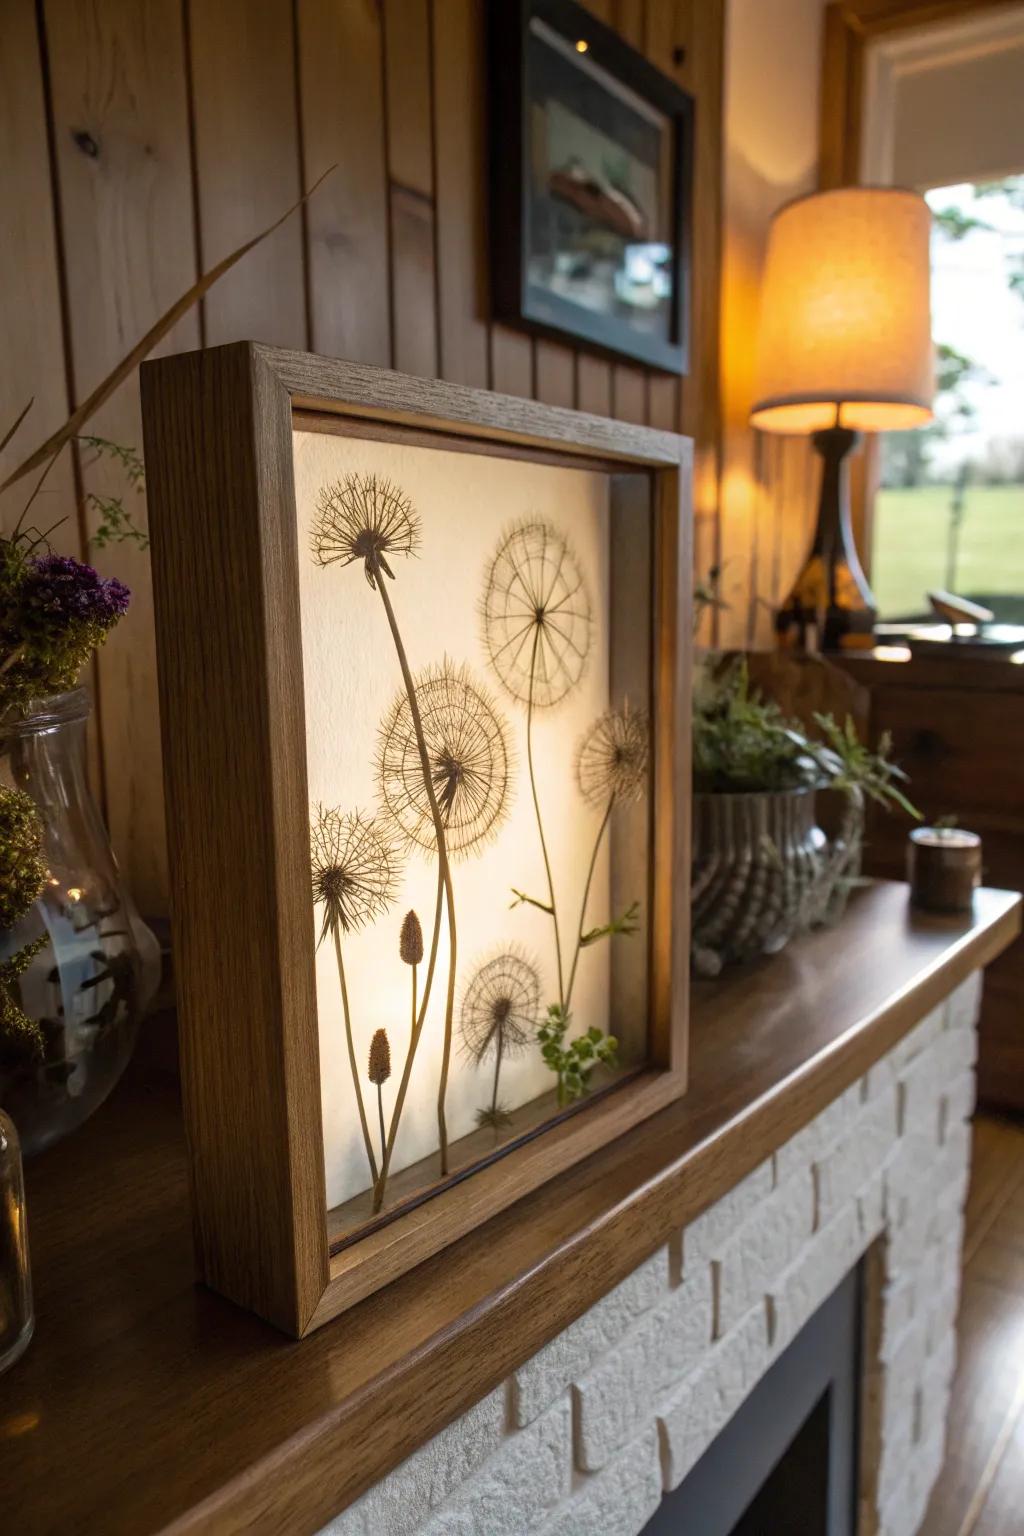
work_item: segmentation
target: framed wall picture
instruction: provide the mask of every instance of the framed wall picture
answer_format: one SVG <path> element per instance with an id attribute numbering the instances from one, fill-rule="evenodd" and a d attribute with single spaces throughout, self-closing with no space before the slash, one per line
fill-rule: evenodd
<path id="1" fill-rule="evenodd" d="M 489 11 L 491 246 L 494 304 L 501 318 L 681 375 L 687 368 L 691 172 L 693 127 L 693 99 L 581 6 L 569 0 L 492 0 Z"/>
<path id="2" fill-rule="evenodd" d="M 147 363 L 143 383 L 185 1105 L 200 1271 L 208 1283 L 296 1336 L 322 1323 L 682 1093 L 685 1085 L 688 924 L 688 871 L 689 443 L 672 435 L 355 365 L 243 344 Z"/>

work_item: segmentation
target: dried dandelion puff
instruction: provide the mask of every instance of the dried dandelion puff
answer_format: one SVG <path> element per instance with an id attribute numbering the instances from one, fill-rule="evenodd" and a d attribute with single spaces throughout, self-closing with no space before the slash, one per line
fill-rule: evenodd
<path id="1" fill-rule="evenodd" d="M 423 670 L 414 683 L 433 788 L 444 829 L 448 855 L 464 855 L 494 835 L 510 809 L 512 764 L 507 727 L 486 689 L 472 680 L 465 667 L 455 668 L 447 659 L 441 666 Z M 381 727 L 378 754 L 379 789 L 384 809 L 409 844 L 431 852 L 436 845 L 434 821 L 425 782 L 408 696 L 404 692 L 396 698 Z"/>
<path id="2" fill-rule="evenodd" d="M 375 591 L 380 572 L 394 580 L 390 557 L 414 555 L 419 543 L 419 520 L 408 497 L 390 481 L 374 475 L 350 474 L 342 480 L 323 487 L 319 493 L 312 537 L 312 548 L 315 559 L 322 566 L 336 563 L 346 565 L 363 560 L 365 578 Z"/>
<path id="3" fill-rule="evenodd" d="M 578 786 L 585 801 L 595 809 L 603 809 L 612 802 L 640 799 L 647 786 L 649 755 L 649 729 L 646 714 L 629 711 L 628 703 L 621 711 L 610 711 L 599 717 L 589 729 L 577 749 L 576 768 Z"/>
<path id="4" fill-rule="evenodd" d="M 517 948 L 512 947 L 499 953 L 478 968 L 467 985 L 461 1004 L 460 1025 L 464 1049 L 468 1057 L 479 1064 L 500 1043 L 503 1056 L 515 1055 L 525 1050 L 533 1039 L 539 1016 L 541 982 L 536 966 Z"/>
<path id="5" fill-rule="evenodd" d="M 358 812 L 346 814 L 317 805 L 310 835 L 313 898 L 315 903 L 323 906 L 324 914 L 319 944 L 332 932 L 349 932 L 370 922 L 385 912 L 396 900 L 400 867 L 400 855 L 394 838 L 379 822 Z"/>
<path id="6" fill-rule="evenodd" d="M 401 928 L 399 946 L 400 958 L 406 965 L 415 966 L 422 962 L 424 951 L 422 927 L 415 911 L 410 909 L 404 917 Z"/>
<path id="7" fill-rule="evenodd" d="M 369 1050 L 368 1075 L 370 1083 L 379 1087 L 391 1077 L 391 1062 L 390 1047 L 386 1030 L 380 1027 L 374 1033 Z"/>
<path id="8" fill-rule="evenodd" d="M 548 521 L 532 520 L 515 525 L 505 536 L 488 569 L 481 605 L 483 638 L 492 668 L 505 689 L 516 700 L 540 708 L 555 706 L 579 682 L 585 667 L 591 640 L 591 604 L 582 572 L 564 537 Z"/>
<path id="9" fill-rule="evenodd" d="M 540 979 L 536 968 L 519 949 L 511 948 L 496 955 L 479 967 L 468 984 L 462 1003 L 460 1019 L 463 1047 L 467 1055 L 478 1065 L 493 1051 L 494 1069 L 490 1104 L 477 1110 L 477 1124 L 497 1130 L 510 1123 L 511 1112 L 499 1102 L 499 1081 L 503 1061 L 526 1050 L 532 1041 L 537 1027 L 540 1003 Z"/>

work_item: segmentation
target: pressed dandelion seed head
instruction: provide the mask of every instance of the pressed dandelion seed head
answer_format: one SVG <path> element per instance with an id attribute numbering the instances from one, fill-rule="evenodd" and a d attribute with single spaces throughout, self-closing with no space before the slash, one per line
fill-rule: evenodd
<path id="1" fill-rule="evenodd" d="M 491 1051 L 496 1050 L 500 1039 L 503 1056 L 515 1055 L 525 1050 L 533 1041 L 540 1010 L 540 978 L 536 967 L 525 954 L 515 947 L 509 947 L 479 966 L 468 983 L 461 1003 L 460 1026 L 465 1054 L 478 1063 Z"/>
<path id="2" fill-rule="evenodd" d="M 564 537 L 549 523 L 539 519 L 518 523 L 505 534 L 488 569 L 481 606 L 484 642 L 493 670 L 510 696 L 526 704 L 531 700 L 535 707 L 550 707 L 560 702 L 579 681 L 585 668 L 591 640 L 591 604 L 582 572 Z"/>
<path id="3" fill-rule="evenodd" d="M 368 1074 L 369 1081 L 376 1086 L 382 1085 L 391 1075 L 391 1064 L 390 1047 L 386 1030 L 380 1027 L 373 1035 L 369 1049 Z"/>
<path id="4" fill-rule="evenodd" d="M 340 481 L 324 486 L 319 493 L 312 537 L 314 559 L 324 566 L 334 563 L 346 565 L 362 559 L 367 582 L 376 590 L 376 579 L 381 572 L 394 580 L 389 558 L 414 554 L 419 544 L 419 520 L 408 497 L 390 481 L 373 474 L 350 474 Z"/>
<path id="5" fill-rule="evenodd" d="M 495 834 L 510 809 L 513 767 L 507 726 L 489 693 L 466 670 L 445 660 L 442 665 L 423 670 L 414 683 L 434 792 L 444 827 L 447 851 L 451 856 L 465 855 Z M 408 843 L 429 851 L 435 848 L 435 832 L 408 696 L 404 691 L 396 698 L 381 727 L 378 752 L 378 778 L 382 805 Z"/>
<path id="6" fill-rule="evenodd" d="M 604 809 L 610 800 L 634 800 L 641 797 L 647 786 L 649 754 L 649 725 L 645 714 L 631 711 L 627 705 L 620 711 L 608 711 L 595 721 L 579 744 L 576 760 L 577 781 L 584 799 L 595 808 Z"/>
<path id="7" fill-rule="evenodd" d="M 313 899 L 325 909 L 319 942 L 336 929 L 346 932 L 359 928 L 382 914 L 394 901 L 397 895 L 400 861 L 396 840 L 380 822 L 357 812 L 346 814 L 318 805 L 315 810 L 310 837 Z"/>
<path id="8" fill-rule="evenodd" d="M 418 965 L 423 960 L 424 946 L 422 928 L 415 910 L 409 910 L 403 920 L 400 936 L 400 958 L 406 964 L 412 966 Z"/>

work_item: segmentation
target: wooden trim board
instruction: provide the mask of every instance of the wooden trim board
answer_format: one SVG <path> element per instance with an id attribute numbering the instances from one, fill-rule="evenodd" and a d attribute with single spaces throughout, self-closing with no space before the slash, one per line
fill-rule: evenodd
<path id="1" fill-rule="evenodd" d="M 854 896 L 842 925 L 799 941 L 773 959 L 694 987 L 689 1094 L 359 1305 L 296 1349 L 256 1319 L 194 1283 L 186 1210 L 185 1153 L 174 1091 L 126 1082 L 79 1133 L 27 1165 L 37 1317 L 34 1345 L 4 1380 L 0 1425 L 0 1477 L 9 1527 L 34 1532 L 73 1530 L 79 1536 L 229 1536 L 231 1532 L 307 1536 L 498 1384 L 838 1096 L 969 974 L 987 963 L 1020 932 L 1020 897 L 981 890 L 970 918 L 934 918 L 913 913 L 904 886 L 880 883 Z"/>

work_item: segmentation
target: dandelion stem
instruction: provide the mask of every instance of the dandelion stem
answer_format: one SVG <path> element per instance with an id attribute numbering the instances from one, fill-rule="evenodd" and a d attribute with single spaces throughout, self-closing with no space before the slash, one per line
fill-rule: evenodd
<path id="1" fill-rule="evenodd" d="M 413 967 L 413 1011 L 412 1030 L 401 1081 L 394 1108 L 380 1175 L 376 1182 L 373 1209 L 375 1215 L 382 1207 L 388 1175 L 415 1056 L 422 1031 L 429 1002 L 438 947 L 443 902 L 444 882 L 439 868 L 432 939 L 426 979 L 418 1016 L 415 1011 L 416 967 Z"/>
<path id="2" fill-rule="evenodd" d="M 375 584 L 384 606 L 401 668 L 418 748 L 425 789 L 435 830 L 439 868 L 443 884 L 448 919 L 450 956 L 447 989 L 442 1062 L 438 1096 L 438 1120 L 441 1174 L 448 1174 L 448 1145 L 445 1106 L 451 1051 L 455 993 L 457 942 L 454 897 L 447 850 L 444 823 L 437 800 L 415 687 L 383 573 L 377 569 Z"/>
<path id="3" fill-rule="evenodd" d="M 496 1123 L 499 1077 L 502 1059 L 504 1038 L 504 1032 L 500 1027 L 497 1032 L 496 1055 L 491 1108 L 492 1117 Z"/>
<path id="4" fill-rule="evenodd" d="M 563 968 L 559 926 L 552 873 L 543 826 L 534 770 L 532 743 L 532 729 L 536 664 L 542 627 L 538 624 L 534 627 L 534 637 L 531 657 L 527 707 L 527 723 L 526 732 L 528 773 L 537 826 L 548 884 L 550 910 L 554 928 L 558 981 L 559 1001 L 564 1007 Z"/>
<path id="5" fill-rule="evenodd" d="M 576 945 L 563 1008 L 568 1012 L 582 944 L 587 905 L 598 854 L 604 834 L 609 822 L 615 799 L 614 793 L 609 799 L 596 838 L 590 862 L 581 905 Z"/>
<path id="6" fill-rule="evenodd" d="M 382 1160 L 386 1155 L 386 1135 L 382 1096 L 382 1084 L 378 1081 L 377 1088 L 378 1105 Z"/>
<path id="7" fill-rule="evenodd" d="M 360 1076 L 355 1055 L 350 1009 L 341 945 L 340 928 L 339 923 L 333 923 L 332 927 L 340 985 L 350 1067 L 354 1084 L 362 1133 L 371 1171 L 371 1180 L 375 1185 L 379 1176 L 367 1120 L 362 1092 Z"/>

